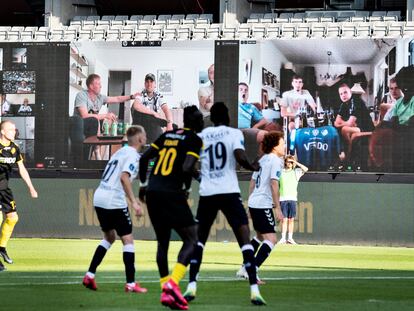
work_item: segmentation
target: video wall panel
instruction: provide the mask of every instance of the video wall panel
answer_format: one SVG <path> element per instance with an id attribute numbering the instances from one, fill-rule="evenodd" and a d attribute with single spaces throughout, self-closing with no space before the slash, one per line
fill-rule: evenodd
<path id="1" fill-rule="evenodd" d="M 334 39 L 314 40 L 310 39 L 247 41 L 205 41 L 119 42 L 24 43 L 0 43 L 0 75 L 1 119 L 13 121 L 17 126 L 16 140 L 23 151 L 27 167 L 58 169 L 63 168 L 90 169 L 103 168 L 110 156 L 122 146 L 125 130 L 132 124 L 141 124 L 146 128 L 149 143 L 170 128 L 183 126 L 182 109 L 188 105 L 197 105 L 203 113 L 206 126 L 210 126 L 209 109 L 215 100 L 225 101 L 229 108 L 232 126 L 240 128 L 244 132 L 246 149 L 251 159 L 261 154 L 259 144 L 266 132 L 274 130 L 285 131 L 286 153 L 294 155 L 312 171 L 344 171 L 414 173 L 413 119 L 414 105 L 412 86 L 414 82 L 413 67 L 409 66 L 412 55 L 412 39 L 380 39 Z M 99 77 L 99 83 L 93 91 L 85 83 L 92 73 Z M 78 108 L 81 101 L 86 101 L 86 117 Z"/>
<path id="2" fill-rule="evenodd" d="M 314 40 L 308 39 L 288 40 L 240 41 L 238 99 L 238 127 L 244 132 L 247 142 L 254 147 L 249 150 L 252 157 L 260 153 L 259 144 L 265 133 L 271 130 L 279 130 L 285 132 L 286 153 L 294 155 L 311 170 L 316 171 L 414 172 L 414 90 L 414 67 L 408 66 L 411 53 L 410 46 L 411 39 L 378 39 L 336 39 Z"/>
<path id="3" fill-rule="evenodd" d="M 67 136 L 67 118 L 66 114 L 68 93 L 65 84 L 68 79 L 67 60 L 69 49 L 69 43 L 19 43 L 0 43 L 0 101 L 1 120 L 9 120 L 15 123 L 17 130 L 15 140 L 22 152 L 27 167 L 50 168 L 65 168 L 69 166 L 67 147 L 67 139 L 61 139 Z"/>
<path id="4" fill-rule="evenodd" d="M 209 123 L 209 110 L 214 101 L 214 41 L 165 41 L 161 42 L 75 42 L 70 45 L 69 68 L 69 103 L 67 112 L 70 120 L 69 135 L 71 143 L 70 151 L 76 168 L 95 168 L 102 167 L 113 153 L 122 146 L 123 137 L 130 124 L 141 124 L 146 130 L 148 143 L 153 141 L 166 130 L 183 126 L 183 108 L 189 105 L 197 105 L 205 116 L 205 124 Z"/>

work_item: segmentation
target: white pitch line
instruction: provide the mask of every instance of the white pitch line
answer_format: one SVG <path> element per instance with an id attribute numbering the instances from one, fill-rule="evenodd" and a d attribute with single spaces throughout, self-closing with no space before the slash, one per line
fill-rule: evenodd
<path id="1" fill-rule="evenodd" d="M 339 277 L 325 277 L 276 277 L 262 278 L 263 280 L 268 281 L 286 281 L 290 280 L 294 281 L 307 280 L 414 280 L 414 276 L 377 276 L 355 277 L 337 276 Z M 0 287 L 5 286 L 38 285 L 68 285 L 81 284 L 82 276 L 76 277 L 80 281 L 72 281 L 50 282 L 41 282 L 37 283 L 31 282 L 5 283 L 0 283 Z M 222 282 L 245 281 L 240 279 L 232 277 L 204 277 L 198 281 L 205 282 L 215 281 L 218 282 Z M 158 283 L 160 279 L 151 277 L 139 277 L 140 283 Z M 102 279 L 114 278 L 116 277 L 101 277 L 99 283 L 102 284 L 118 284 L 122 282 L 120 277 L 120 281 L 106 281 Z M 140 281 L 145 278 L 147 280 Z M 31 277 L 26 277 L 29 279 Z"/>

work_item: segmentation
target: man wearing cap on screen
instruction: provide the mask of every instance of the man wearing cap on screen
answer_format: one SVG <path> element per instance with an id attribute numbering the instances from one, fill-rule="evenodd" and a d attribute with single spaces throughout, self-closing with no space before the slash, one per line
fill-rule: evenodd
<path id="1" fill-rule="evenodd" d="M 156 84 L 155 75 L 149 72 L 145 77 L 145 87 L 140 96 L 136 98 L 133 104 L 133 110 L 146 114 L 153 116 L 156 118 L 165 120 L 167 122 L 166 126 L 166 130 L 169 131 L 173 129 L 172 113 L 168 106 L 168 105 L 164 98 L 156 89 Z"/>

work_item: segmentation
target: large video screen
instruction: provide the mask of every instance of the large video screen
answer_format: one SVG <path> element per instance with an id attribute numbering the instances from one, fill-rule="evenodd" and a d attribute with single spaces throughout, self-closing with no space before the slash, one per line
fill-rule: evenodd
<path id="1" fill-rule="evenodd" d="M 41 168 L 103 168 L 110 156 L 123 145 L 124 134 L 131 123 L 145 126 L 149 144 L 166 130 L 183 126 L 183 108 L 188 105 L 198 105 L 205 117 L 205 125 L 210 126 L 209 111 L 215 100 L 225 101 L 229 108 L 232 125 L 244 132 L 246 149 L 252 159 L 261 154 L 259 144 L 266 132 L 274 130 L 285 131 L 286 154 L 293 154 L 312 171 L 348 171 L 414 173 L 414 104 L 412 87 L 414 83 L 412 38 L 396 39 L 380 39 L 356 39 L 233 41 L 94 42 L 50 43 L 0 43 L 0 73 L 1 119 L 13 121 L 17 126 L 16 141 L 22 150 L 27 166 Z"/>
<path id="2" fill-rule="evenodd" d="M 76 168 L 93 168 L 102 167 L 114 152 L 122 146 L 124 133 L 131 124 L 141 124 L 146 130 L 148 143 L 152 142 L 164 131 L 183 126 L 183 108 L 189 105 L 197 105 L 204 114 L 206 125 L 209 120 L 209 110 L 214 101 L 214 41 L 164 41 L 157 42 L 134 42 L 75 42 L 70 44 L 69 67 L 69 81 L 67 86 L 69 91 L 69 103 L 67 112 L 69 116 L 69 137 L 71 158 Z"/>
<path id="3" fill-rule="evenodd" d="M 64 168 L 69 166 L 67 147 L 67 139 L 61 139 L 67 136 L 67 114 L 66 116 L 68 92 L 65 86 L 68 80 L 68 67 L 69 43 L 24 43 L 16 42 L 14 43 L 0 43 L 0 96 L 1 120 L 11 120 L 16 126 L 16 132 L 15 141 L 21 150 L 27 167 L 50 168 Z"/>
<path id="4" fill-rule="evenodd" d="M 333 171 L 414 172 L 414 96 L 414 67 L 409 67 L 412 57 L 410 48 L 412 39 L 334 39 L 316 40 L 302 39 L 298 40 L 241 41 L 239 51 L 238 118 L 238 127 L 244 132 L 247 147 L 251 156 L 260 154 L 259 144 L 266 132 L 272 130 L 279 130 L 285 132 L 286 153 L 295 155 L 299 161 L 315 171 Z"/>

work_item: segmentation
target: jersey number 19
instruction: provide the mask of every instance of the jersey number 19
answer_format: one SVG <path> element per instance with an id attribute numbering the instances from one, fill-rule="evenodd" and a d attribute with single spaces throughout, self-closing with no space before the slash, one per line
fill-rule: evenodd
<path id="1" fill-rule="evenodd" d="M 205 151 L 208 152 L 209 156 L 210 171 L 219 170 L 223 169 L 225 166 L 227 159 L 227 154 L 225 146 L 222 142 L 218 142 L 218 143 L 214 145 L 210 145 Z"/>

